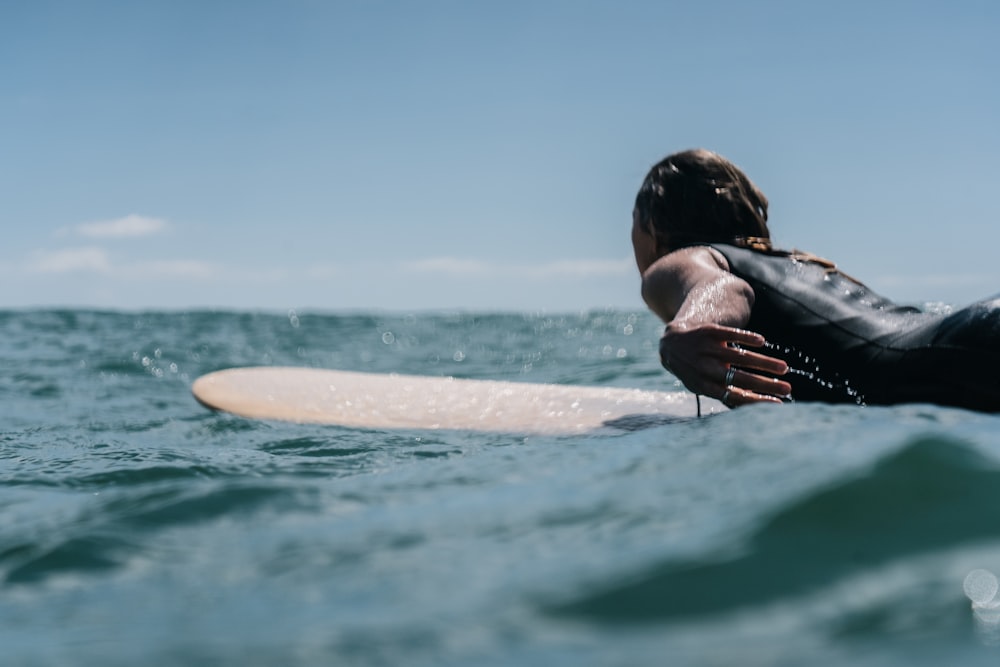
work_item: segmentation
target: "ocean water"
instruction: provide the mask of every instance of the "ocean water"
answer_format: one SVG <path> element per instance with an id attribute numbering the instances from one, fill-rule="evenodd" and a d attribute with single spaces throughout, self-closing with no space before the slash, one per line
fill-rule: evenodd
<path id="1" fill-rule="evenodd" d="M 646 313 L 613 311 L 561 314 L 356 314 L 46 310 L 0 312 L 0 658 L 3 665 L 804 665 L 993 665 L 1000 662 L 1000 610 L 994 600 L 1000 568 L 1000 418 L 933 406 L 878 408 L 795 404 L 752 408 L 620 434 L 544 438 L 459 432 L 377 431 L 250 421 L 204 410 L 188 393 L 194 377 L 224 367 L 273 364 L 543 382 L 676 389 L 655 358 L 659 324 Z"/>

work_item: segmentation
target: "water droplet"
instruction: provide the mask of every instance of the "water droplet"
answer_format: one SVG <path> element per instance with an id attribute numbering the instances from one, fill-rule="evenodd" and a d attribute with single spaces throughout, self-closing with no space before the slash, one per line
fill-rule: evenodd
<path id="1" fill-rule="evenodd" d="M 976 569 L 968 573 L 963 582 L 963 590 L 968 598 L 975 604 L 984 604 L 990 602 L 995 597 L 999 587 L 997 577 L 991 572 L 983 569 Z"/>
<path id="2" fill-rule="evenodd" d="M 394 334 L 390 331 L 385 331 L 382 335 L 381 339 L 383 343 L 387 345 L 391 345 L 395 340 Z"/>

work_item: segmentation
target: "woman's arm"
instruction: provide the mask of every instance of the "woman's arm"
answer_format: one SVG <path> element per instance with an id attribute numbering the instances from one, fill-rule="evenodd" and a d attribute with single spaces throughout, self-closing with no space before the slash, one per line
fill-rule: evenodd
<path id="1" fill-rule="evenodd" d="M 741 329 L 748 323 L 754 299 L 753 289 L 746 282 L 729 272 L 725 258 L 715 250 L 702 246 L 682 249 L 665 255 L 652 264 L 643 274 L 642 295 L 647 304 L 667 325 L 660 343 L 661 362 L 692 392 L 725 399 L 730 406 L 759 402 L 779 402 L 792 391 L 789 383 L 761 374 L 782 375 L 788 370 L 785 362 L 744 348 L 762 346 L 765 342 L 761 335 Z"/>

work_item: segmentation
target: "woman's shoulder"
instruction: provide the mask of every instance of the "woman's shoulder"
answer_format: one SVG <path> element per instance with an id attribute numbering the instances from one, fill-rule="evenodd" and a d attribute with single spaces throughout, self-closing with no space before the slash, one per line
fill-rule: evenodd
<path id="1" fill-rule="evenodd" d="M 669 320 L 689 291 L 696 285 L 719 278 L 723 274 L 729 274 L 729 266 L 724 256 L 717 250 L 709 246 L 687 246 L 673 251 L 657 259 L 642 275 L 642 297 L 654 312 Z"/>
<path id="2" fill-rule="evenodd" d="M 729 263 L 725 255 L 712 245 L 706 244 L 687 245 L 672 251 L 661 257 L 651 265 L 647 273 L 651 271 L 666 274 L 705 269 L 729 271 Z"/>

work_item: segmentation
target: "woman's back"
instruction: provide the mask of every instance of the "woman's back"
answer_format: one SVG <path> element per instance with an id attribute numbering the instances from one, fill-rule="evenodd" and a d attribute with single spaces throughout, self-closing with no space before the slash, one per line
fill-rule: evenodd
<path id="1" fill-rule="evenodd" d="M 997 309 L 974 307 L 949 315 L 923 312 L 915 308 L 897 305 L 830 266 L 780 253 L 766 253 L 725 244 L 712 244 L 729 262 L 731 272 L 749 283 L 756 295 L 747 327 L 768 339 L 767 354 L 785 360 L 790 370 L 784 379 L 792 384 L 794 399 L 875 404 L 926 402 L 994 410 L 1000 408 L 1000 382 L 975 369 L 985 366 L 1000 370 L 1000 353 L 994 350 L 1000 323 Z"/>

